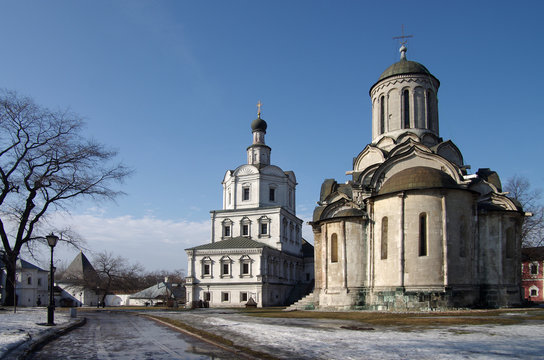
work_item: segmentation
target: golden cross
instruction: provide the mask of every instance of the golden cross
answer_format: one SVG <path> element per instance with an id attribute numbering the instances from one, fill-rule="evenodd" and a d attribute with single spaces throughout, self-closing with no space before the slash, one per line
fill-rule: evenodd
<path id="1" fill-rule="evenodd" d="M 393 37 L 393 39 L 398 39 L 402 40 L 400 42 L 401 45 L 406 45 L 407 41 L 406 39 L 411 38 L 414 36 L 412 35 L 404 35 L 404 24 L 402 24 L 401 33 L 403 34 L 400 36 Z"/>
<path id="2" fill-rule="evenodd" d="M 259 99 L 257 106 L 258 108 L 258 115 L 260 118 L 261 110 L 261 106 L 263 105 Z"/>

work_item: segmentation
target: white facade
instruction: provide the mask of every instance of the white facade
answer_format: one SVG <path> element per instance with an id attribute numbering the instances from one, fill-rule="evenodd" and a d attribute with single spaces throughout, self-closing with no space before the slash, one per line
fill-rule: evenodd
<path id="1" fill-rule="evenodd" d="M 253 142 L 247 149 L 247 162 L 234 170 L 228 170 L 223 179 L 223 209 L 211 211 L 211 243 L 186 250 L 189 260 L 187 283 L 187 303 L 193 306 L 198 303 L 206 302 L 211 306 L 243 306 L 251 297 L 259 306 L 282 305 L 302 287 L 313 280 L 313 268 L 304 264 L 313 262 L 303 260 L 303 246 L 311 246 L 302 240 L 302 220 L 296 216 L 296 177 L 292 171 L 285 172 L 280 168 L 270 164 L 270 148 L 265 144 L 266 122 L 260 118 L 261 114 L 252 124 Z"/>
<path id="2" fill-rule="evenodd" d="M 101 299 L 101 296 L 98 295 L 95 290 L 86 286 L 81 285 L 77 285 L 70 283 L 59 282 L 57 284 L 62 290 L 59 301 L 59 304 L 62 306 L 74 307 L 87 306 L 96 306 Z"/>
<path id="3" fill-rule="evenodd" d="M 48 272 L 28 262 L 19 259 L 17 260 L 16 275 L 16 287 L 17 305 L 20 306 L 30 307 L 37 306 L 47 306 L 49 302 L 48 282 L 49 276 Z"/>

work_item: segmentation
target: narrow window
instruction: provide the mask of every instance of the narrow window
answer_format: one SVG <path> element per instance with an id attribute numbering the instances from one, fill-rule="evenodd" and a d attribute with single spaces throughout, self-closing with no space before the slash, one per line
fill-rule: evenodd
<path id="1" fill-rule="evenodd" d="M 210 292 L 204 292 L 204 301 L 209 301 L 207 302 L 211 301 L 211 296 Z"/>
<path id="2" fill-rule="evenodd" d="M 533 296 L 538 296 L 538 292 L 537 289 L 531 289 L 530 292 L 530 296 L 535 297 Z"/>
<path id="3" fill-rule="evenodd" d="M 210 275 L 210 264 L 204 264 L 203 273 L 203 275 Z"/>
<path id="4" fill-rule="evenodd" d="M 384 96 L 381 96 L 380 101 L 380 134 L 383 134 L 385 131 L 385 111 Z"/>
<path id="5" fill-rule="evenodd" d="M 269 191 L 269 201 L 274 202 L 275 202 L 275 190 L 274 188 L 270 188 Z"/>
<path id="6" fill-rule="evenodd" d="M 409 91 L 404 89 L 403 93 L 404 113 L 404 128 L 410 128 L 410 110 Z"/>
<path id="7" fill-rule="evenodd" d="M 289 206 L 292 206 L 293 201 L 292 197 L 293 198 L 292 190 L 290 188 L 289 193 Z"/>
<path id="8" fill-rule="evenodd" d="M 37 285 L 40 286 L 42 285 L 42 280 L 43 279 L 39 278 L 37 280 Z"/>
<path id="9" fill-rule="evenodd" d="M 334 263 L 338 262 L 338 242 L 337 235 L 335 232 L 331 237 L 331 262 Z"/>
<path id="10" fill-rule="evenodd" d="M 244 187 L 243 190 L 243 199 L 244 201 L 248 201 L 250 198 L 250 191 L 249 187 Z"/>
<path id="11" fill-rule="evenodd" d="M 290 235 L 289 241 L 292 242 L 295 240 L 294 237 L 294 226 L 291 222 L 290 226 L 289 237 Z"/>
<path id="12" fill-rule="evenodd" d="M 222 291 L 221 296 L 223 302 L 228 302 L 229 300 L 229 293 L 227 292 L 223 292 Z"/>
<path id="13" fill-rule="evenodd" d="M 229 225 L 225 225 L 224 228 L 224 236 L 226 237 L 230 237 L 231 235 L 231 229 Z"/>
<path id="14" fill-rule="evenodd" d="M 249 225 L 247 224 L 243 224 L 242 227 L 242 236 L 249 236 Z"/>
<path id="15" fill-rule="evenodd" d="M 229 273 L 229 264 L 225 263 L 223 264 L 222 265 L 222 275 L 228 275 Z"/>
<path id="16" fill-rule="evenodd" d="M 429 89 L 427 92 L 427 127 L 431 130 L 435 130 L 433 129 L 432 114 L 432 93 Z"/>
<path id="17" fill-rule="evenodd" d="M 531 264 L 530 267 L 530 274 L 533 275 L 538 275 L 538 266 L 535 264 Z"/>
<path id="18" fill-rule="evenodd" d="M 427 256 L 427 218 L 426 213 L 421 213 L 419 217 L 419 256 Z"/>
<path id="19" fill-rule="evenodd" d="M 245 262 L 242 265 L 242 274 L 247 275 L 249 274 L 249 263 Z"/>
<path id="20" fill-rule="evenodd" d="M 32 279 L 33 278 L 29 277 L 27 279 L 27 284 L 30 285 L 32 284 Z"/>
<path id="21" fill-rule="evenodd" d="M 387 259 L 388 253 L 388 247 L 387 249 L 388 243 L 388 218 L 383 216 L 382 221 L 381 242 L 381 259 Z"/>
<path id="22" fill-rule="evenodd" d="M 268 233 L 268 224 L 266 223 L 262 223 L 261 226 L 261 235 L 267 235 Z"/>
<path id="23" fill-rule="evenodd" d="M 229 189 L 228 196 L 228 203 L 230 206 L 231 202 L 231 193 Z"/>
<path id="24" fill-rule="evenodd" d="M 245 302 L 243 301 L 248 301 L 248 293 L 246 292 L 240 292 L 240 301 Z"/>

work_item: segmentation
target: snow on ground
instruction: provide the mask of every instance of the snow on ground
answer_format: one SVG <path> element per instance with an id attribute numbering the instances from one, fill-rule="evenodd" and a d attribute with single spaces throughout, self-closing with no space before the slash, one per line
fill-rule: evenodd
<path id="1" fill-rule="evenodd" d="M 283 353 L 287 352 L 296 353 L 298 357 L 310 359 L 359 359 L 363 358 L 382 359 L 487 359 L 508 358 L 541 359 L 544 352 L 544 327 L 540 325 L 518 325 L 456 326 L 444 327 L 432 330 L 420 330 L 409 332 L 384 329 L 364 331 L 324 328 L 289 326 L 231 320 L 220 316 L 212 316 L 204 320 L 206 327 L 218 327 L 237 334 L 242 339 Z"/>
<path id="2" fill-rule="evenodd" d="M 0 358 L 10 349 L 34 337 L 51 329 L 53 327 L 38 325 L 37 323 L 47 323 L 47 308 L 42 307 L 38 308 L 18 308 L 15 314 L 12 308 L 0 308 Z M 55 323 L 58 325 L 69 322 L 69 313 L 63 312 L 55 312 Z"/>

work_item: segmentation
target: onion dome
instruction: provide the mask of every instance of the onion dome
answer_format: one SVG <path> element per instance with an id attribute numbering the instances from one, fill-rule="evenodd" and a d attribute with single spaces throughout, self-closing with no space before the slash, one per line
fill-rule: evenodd
<path id="1" fill-rule="evenodd" d="M 253 120 L 252 124 L 251 122 L 251 127 L 253 131 L 259 131 L 266 132 L 267 126 L 267 124 L 265 120 L 261 119 L 260 114 L 259 112 L 257 119 Z"/>

